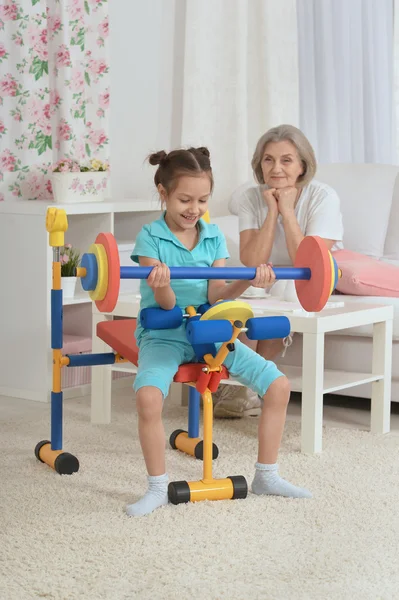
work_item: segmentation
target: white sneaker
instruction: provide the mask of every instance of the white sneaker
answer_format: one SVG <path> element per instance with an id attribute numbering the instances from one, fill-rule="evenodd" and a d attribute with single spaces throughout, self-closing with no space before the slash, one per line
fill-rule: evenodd
<path id="1" fill-rule="evenodd" d="M 257 394 L 250 389 L 241 386 L 237 386 L 222 384 L 213 396 L 214 402 L 214 418 L 238 418 L 259 416 L 261 413 L 261 401 Z"/>

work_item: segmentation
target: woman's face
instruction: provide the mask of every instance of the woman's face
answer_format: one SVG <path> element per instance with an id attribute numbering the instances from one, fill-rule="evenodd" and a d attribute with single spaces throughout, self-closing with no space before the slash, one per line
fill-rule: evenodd
<path id="1" fill-rule="evenodd" d="M 281 141 L 277 142 L 269 142 L 265 147 L 261 161 L 261 165 L 264 181 L 269 187 L 278 189 L 295 186 L 298 178 L 302 174 L 304 169 L 295 146 L 290 141 Z"/>

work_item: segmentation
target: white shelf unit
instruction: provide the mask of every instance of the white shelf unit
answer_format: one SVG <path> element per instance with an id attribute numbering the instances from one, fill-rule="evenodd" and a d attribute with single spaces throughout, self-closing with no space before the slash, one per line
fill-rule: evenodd
<path id="1" fill-rule="evenodd" d="M 68 230 L 65 234 L 65 243 L 70 243 L 83 253 L 87 251 L 99 232 L 112 232 L 118 244 L 133 246 L 135 237 L 143 225 L 157 218 L 160 211 L 159 203 L 149 200 L 126 200 L 118 202 L 107 202 L 72 204 L 56 204 L 45 201 L 15 201 L 0 203 L 0 263 L 1 267 L 0 302 L 0 395 L 22 398 L 42 402 L 49 402 L 52 385 L 51 310 L 52 250 L 48 243 L 48 234 L 45 227 L 46 209 L 51 206 L 65 209 L 68 217 Z M 64 299 L 63 317 L 64 331 L 74 335 L 92 336 L 91 301 L 89 295 L 79 294 L 79 297 Z M 138 281 L 131 281 L 131 291 L 137 289 Z"/>

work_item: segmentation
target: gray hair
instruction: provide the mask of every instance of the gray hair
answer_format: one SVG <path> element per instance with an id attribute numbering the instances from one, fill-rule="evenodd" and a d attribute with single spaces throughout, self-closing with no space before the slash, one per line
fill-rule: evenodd
<path id="1" fill-rule="evenodd" d="M 316 172 L 317 164 L 314 151 L 310 143 L 304 134 L 297 128 L 288 124 L 283 124 L 270 129 L 259 139 L 251 163 L 254 175 L 259 184 L 265 184 L 264 180 L 261 165 L 262 160 L 265 148 L 268 143 L 272 142 L 289 141 L 294 145 L 304 168 L 303 174 L 298 177 L 297 184 L 302 187 L 309 183 L 313 178 Z"/>

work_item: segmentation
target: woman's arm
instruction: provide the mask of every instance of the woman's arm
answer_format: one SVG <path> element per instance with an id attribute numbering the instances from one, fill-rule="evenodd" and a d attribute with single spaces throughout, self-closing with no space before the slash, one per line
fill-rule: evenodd
<path id="1" fill-rule="evenodd" d="M 238 280 L 228 284 L 223 280 L 210 280 L 208 286 L 208 303 L 213 304 L 219 300 L 226 299 L 233 300 L 238 297 L 250 286 L 259 287 L 264 289 L 274 284 L 275 280 L 275 276 L 272 268 L 265 264 L 263 264 L 256 269 L 256 274 L 254 280 Z M 214 261 L 211 267 L 225 267 L 225 259 L 219 259 Z"/>
<path id="2" fill-rule="evenodd" d="M 244 193 L 239 200 L 240 249 L 240 260 L 244 265 L 254 267 L 269 261 L 273 246 L 278 215 L 278 208 L 274 188 L 268 188 L 260 192 L 267 207 L 267 213 L 266 218 L 261 227 L 258 229 L 259 215 L 259 199 L 253 197 L 254 189 Z M 248 194 L 252 190 L 252 198 Z"/>
<path id="3" fill-rule="evenodd" d="M 288 252 L 291 259 L 292 264 L 294 264 L 297 250 L 300 244 L 305 237 L 302 232 L 300 228 L 294 212 L 292 214 L 288 213 L 283 218 L 283 225 L 285 233 L 286 240 Z M 336 242 L 336 240 L 322 238 L 329 251 L 332 247 Z"/>
<path id="4" fill-rule="evenodd" d="M 226 299 L 234 299 L 240 296 L 251 284 L 249 280 L 238 280 L 228 284 L 223 280 L 209 280 L 208 287 L 208 301 L 211 305 L 219 300 Z M 225 259 L 219 259 L 214 261 L 211 267 L 226 267 Z"/>
<path id="5" fill-rule="evenodd" d="M 307 232 L 302 232 L 295 214 L 295 204 L 298 197 L 298 189 L 291 187 L 280 189 L 276 194 L 278 199 L 278 207 L 279 211 L 282 216 L 287 248 L 292 264 L 294 264 L 297 251 L 299 246 Z M 313 229 L 318 230 L 325 229 L 325 225 L 318 218 L 318 223 L 316 223 L 318 210 L 313 210 L 313 214 L 309 221 L 313 220 Z M 329 250 L 334 244 L 336 240 L 330 239 L 322 238 Z"/>
<path id="6" fill-rule="evenodd" d="M 240 261 L 246 266 L 257 266 L 268 262 L 272 252 L 278 215 L 278 210 L 274 211 L 268 210 L 266 218 L 260 229 L 251 229 L 245 230 L 240 233 Z"/>
<path id="7" fill-rule="evenodd" d="M 151 258 L 140 256 L 139 261 L 140 266 L 151 267 L 155 267 L 151 272 L 146 281 L 153 291 L 155 300 L 159 305 L 159 306 L 165 310 L 170 310 L 174 308 L 176 304 L 176 297 L 174 292 L 170 285 L 170 271 L 168 267 L 158 260 Z"/>
<path id="8" fill-rule="evenodd" d="M 298 223 L 295 213 L 293 211 L 284 213 L 283 218 L 283 224 L 285 235 L 287 248 L 292 264 L 294 264 L 297 251 L 299 245 L 304 238 L 303 234 Z"/>

